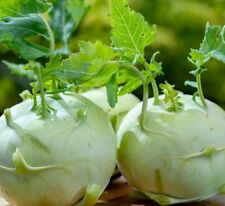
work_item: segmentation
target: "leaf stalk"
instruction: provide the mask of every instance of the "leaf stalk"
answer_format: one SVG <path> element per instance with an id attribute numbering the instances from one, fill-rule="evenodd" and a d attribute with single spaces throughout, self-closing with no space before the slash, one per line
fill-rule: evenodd
<path id="1" fill-rule="evenodd" d="M 47 30 L 49 36 L 50 46 L 50 57 L 54 55 L 55 51 L 55 39 L 54 34 L 49 24 L 46 20 L 42 15 L 39 15 L 43 22 Z"/>
<path id="2" fill-rule="evenodd" d="M 153 78 L 152 77 L 151 83 L 151 85 L 153 90 L 154 100 L 154 105 L 158 105 L 160 104 L 159 93 L 158 87 L 155 79 Z M 151 76 L 153 77 L 153 75 L 149 68 L 149 66 L 147 62 L 145 61 L 144 60 L 144 65 L 145 69 L 149 72 Z"/>
<path id="3" fill-rule="evenodd" d="M 205 106 L 206 108 L 206 103 L 203 92 L 202 88 L 201 79 L 201 74 L 197 74 L 196 76 L 197 86 L 198 94 L 200 98 L 201 102 L 204 108 Z"/>
<path id="4" fill-rule="evenodd" d="M 144 126 L 145 118 L 147 110 L 148 105 L 149 91 L 148 83 L 147 82 L 144 75 L 142 74 L 138 68 L 133 65 L 127 64 L 129 65 L 125 65 L 128 67 L 141 79 L 143 86 L 143 100 L 142 109 L 140 117 L 140 125 L 142 129 L 146 128 Z"/>
<path id="5" fill-rule="evenodd" d="M 37 67 L 37 75 L 38 83 L 40 91 L 41 100 L 42 112 L 42 118 L 45 119 L 47 118 L 48 114 L 47 104 L 46 101 L 45 97 L 44 86 L 43 82 L 42 75 L 41 67 Z"/>

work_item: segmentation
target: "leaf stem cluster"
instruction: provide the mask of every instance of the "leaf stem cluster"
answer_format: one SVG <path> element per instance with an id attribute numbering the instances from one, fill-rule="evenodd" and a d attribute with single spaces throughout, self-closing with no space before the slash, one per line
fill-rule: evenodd
<path id="1" fill-rule="evenodd" d="M 40 67 L 36 67 L 36 72 L 39 89 L 40 93 L 41 101 L 41 115 L 43 119 L 46 119 L 48 116 L 48 104 L 46 100 L 45 93 L 44 83 L 43 76 L 43 70 L 42 72 L 43 67 L 41 65 Z M 50 60 L 54 57 L 55 51 L 55 41 L 54 34 L 49 24 L 46 20 L 42 15 L 39 15 L 39 16 L 43 22 L 48 32 L 50 45 L 49 56 Z M 53 82 L 53 88 L 56 89 L 56 83 L 54 79 Z M 36 96 L 34 99 L 34 104 L 37 104 Z"/>
<path id="2" fill-rule="evenodd" d="M 38 82 L 40 93 L 41 98 L 42 112 L 42 118 L 45 119 L 47 118 L 48 114 L 47 104 L 45 96 L 44 85 L 42 76 L 42 72 L 41 67 L 38 67 L 37 70 L 37 74 L 36 72 L 37 76 Z"/>

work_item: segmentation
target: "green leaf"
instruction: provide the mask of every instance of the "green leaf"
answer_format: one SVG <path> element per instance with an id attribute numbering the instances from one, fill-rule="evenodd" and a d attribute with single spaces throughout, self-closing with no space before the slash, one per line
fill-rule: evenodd
<path id="1" fill-rule="evenodd" d="M 51 80 L 52 76 L 52 73 L 57 72 L 57 70 L 60 70 L 62 65 L 61 60 L 61 55 L 57 54 L 51 57 L 53 58 L 50 59 L 50 63 L 49 61 L 45 66 L 45 70 L 44 68 L 43 75 L 44 81 L 49 80 L 49 77 Z"/>
<path id="2" fill-rule="evenodd" d="M 105 85 L 109 81 L 111 76 L 116 72 L 117 72 L 119 68 L 119 64 L 108 64 L 104 66 L 99 70 L 99 71 L 94 78 L 89 80 L 81 85 L 80 86 L 80 87 L 85 88 L 92 88 L 96 87 L 97 88 Z"/>
<path id="3" fill-rule="evenodd" d="M 39 35 L 47 40 L 48 40 L 48 35 L 47 30 L 40 17 L 36 15 L 28 15 L 30 16 L 22 17 L 11 17 L 3 18 L 0 22 L 0 42 L 2 42 L 5 44 L 10 48 L 21 54 L 22 57 L 27 60 L 34 59 L 41 57 L 46 56 L 49 54 L 49 49 L 45 47 L 38 44 L 32 43 L 30 42 L 28 38 L 35 37 Z"/>
<path id="4" fill-rule="evenodd" d="M 112 108 L 114 108 L 117 102 L 118 94 L 118 88 L 117 77 L 117 73 L 116 73 L 114 74 L 113 74 L 106 86 L 107 90 L 107 96 L 109 104 Z"/>
<path id="5" fill-rule="evenodd" d="M 0 0 L 0 18 L 5 17 L 21 16 L 33 13 L 43 13 L 49 9 L 51 5 L 51 4 L 48 3 L 47 0 Z"/>
<path id="6" fill-rule="evenodd" d="M 122 95 L 128 94 L 132 92 L 138 88 L 142 85 L 142 80 L 141 82 L 140 78 L 136 78 L 138 77 L 134 78 L 127 82 L 122 88 L 119 92 L 119 96 L 124 96 Z"/>
<path id="7" fill-rule="evenodd" d="M 54 76 L 58 78 L 62 81 L 74 82 L 77 86 L 78 85 L 87 81 L 94 77 L 97 73 L 99 68 L 98 69 L 99 64 L 101 68 L 102 64 L 98 62 L 95 61 L 92 57 L 82 53 L 75 53 L 77 54 L 72 54 L 69 59 L 63 61 L 61 70 L 56 70 L 51 74 Z"/>
<path id="8" fill-rule="evenodd" d="M 128 69 L 126 69 L 120 68 L 118 72 L 118 83 L 119 85 L 122 84 L 126 83 L 135 77 L 136 77 L 136 75 L 132 70 Z"/>
<path id="9" fill-rule="evenodd" d="M 95 43 L 94 44 L 90 42 L 80 41 L 79 44 L 80 49 L 81 53 L 83 53 L 93 57 L 95 59 L 101 59 L 103 61 L 108 61 L 112 59 L 118 55 L 118 53 L 114 52 L 113 48 L 103 44 L 102 42 L 98 41 Z"/>
<path id="10" fill-rule="evenodd" d="M 119 96 L 123 96 L 123 95 L 131 93 L 137 89 L 142 85 L 142 82 L 140 78 L 135 75 L 135 76 L 128 81 L 120 90 L 119 92 Z M 149 72 L 145 70 L 143 70 L 142 73 L 145 77 L 145 78 L 149 84 L 150 80 L 149 78 L 148 80 L 149 76 Z"/>
<path id="11" fill-rule="evenodd" d="M 209 55 L 214 58 L 224 63 L 225 63 L 225 40 L 224 42 L 225 35 L 224 30 L 225 32 L 225 25 L 224 27 L 216 25 L 210 25 L 209 22 L 206 26 L 206 30 L 204 38 L 202 43 L 201 43 L 199 51 L 205 54 L 205 55 Z"/>
<path id="12" fill-rule="evenodd" d="M 62 81 L 72 82 L 76 85 L 80 85 L 87 82 L 87 81 L 92 80 L 92 82 L 95 77 L 101 78 L 105 78 L 112 73 L 112 70 L 117 68 L 116 66 L 111 68 L 106 70 L 105 68 L 107 67 L 109 68 L 109 61 L 114 58 L 116 54 L 113 51 L 111 47 L 108 47 L 104 45 L 100 42 L 99 41 L 94 44 L 89 42 L 81 42 L 80 45 L 81 51 L 78 53 L 73 54 L 67 59 L 62 62 L 62 66 L 60 70 L 56 70 L 49 74 Z"/>
<path id="13" fill-rule="evenodd" d="M 154 41 L 156 34 L 156 27 L 154 24 L 151 28 L 149 25 L 144 19 L 144 17 L 140 14 L 131 10 L 127 4 L 127 0 L 110 0 L 110 10 L 111 24 L 113 28 L 112 33 L 112 41 L 115 47 L 121 48 L 125 49 L 125 55 L 132 60 L 135 58 L 136 54 L 140 54 L 140 55 L 144 56 L 144 48 L 149 45 Z"/>
<path id="14" fill-rule="evenodd" d="M 196 65 L 197 69 L 198 68 L 200 67 L 210 59 L 210 55 L 208 54 L 206 54 L 200 51 L 195 49 L 191 49 L 191 52 L 189 53 L 190 57 L 188 57 L 188 60 L 195 65 Z"/>
<path id="15" fill-rule="evenodd" d="M 184 85 L 185 83 L 185 86 L 189 86 L 195 88 L 197 88 L 197 82 L 193 81 L 185 81 Z"/>
<path id="16" fill-rule="evenodd" d="M 87 7 L 84 2 L 84 0 L 53 0 L 53 8 L 50 13 L 52 20 L 50 24 L 52 25 L 55 35 L 56 39 L 60 40 L 62 42 L 63 46 L 62 50 L 60 51 L 64 54 L 69 54 L 68 41 L 72 34 L 76 29 L 79 25 L 87 9 Z"/>
<path id="17" fill-rule="evenodd" d="M 154 80 L 157 76 L 160 76 L 164 74 L 162 68 L 162 64 L 161 62 L 157 62 L 155 58 L 156 58 L 156 57 L 159 53 L 160 52 L 155 52 L 152 57 L 149 65 L 149 68 L 153 75 Z"/>
<path id="18" fill-rule="evenodd" d="M 177 112 L 181 111 L 183 107 L 183 103 L 181 102 L 180 101 L 180 97 L 178 91 L 174 89 L 175 86 L 170 84 L 167 82 L 164 83 L 166 84 L 160 84 L 160 87 L 165 95 L 164 101 L 168 106 L 167 110 L 171 112 Z"/>
<path id="19" fill-rule="evenodd" d="M 5 61 L 2 62 L 6 65 L 7 65 L 7 66 L 10 70 L 12 74 L 14 74 L 18 76 L 24 76 L 31 80 L 36 80 L 36 75 L 34 73 L 32 68 L 36 65 L 34 64 L 39 64 L 35 62 L 30 62 L 26 64 L 16 64 Z"/>

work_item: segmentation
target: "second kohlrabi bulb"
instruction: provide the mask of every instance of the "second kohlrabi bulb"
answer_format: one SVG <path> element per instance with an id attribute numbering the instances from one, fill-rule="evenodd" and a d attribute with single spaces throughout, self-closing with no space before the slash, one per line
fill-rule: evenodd
<path id="1" fill-rule="evenodd" d="M 140 104 L 130 111 L 123 121 L 118 132 L 118 165 L 122 173 L 131 185 L 162 205 L 166 205 L 181 202 L 185 202 L 195 200 L 199 200 L 223 193 L 225 188 L 225 112 L 217 105 L 207 100 L 207 108 L 202 108 L 201 104 L 193 101 L 192 96 L 182 94 L 180 100 L 184 106 L 182 110 L 178 112 L 167 112 L 165 104 L 157 105 L 153 105 L 153 99 L 149 99 L 144 128 L 140 127 L 139 120 L 142 104 Z"/>

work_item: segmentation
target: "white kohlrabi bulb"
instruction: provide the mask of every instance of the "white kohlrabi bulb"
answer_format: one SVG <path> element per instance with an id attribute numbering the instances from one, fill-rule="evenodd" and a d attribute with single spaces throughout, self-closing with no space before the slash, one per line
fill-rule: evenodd
<path id="1" fill-rule="evenodd" d="M 64 206 L 77 205 L 89 206 L 94 205 L 100 195 L 108 183 L 115 167 L 116 157 L 116 138 L 112 127 L 105 114 L 101 109 L 85 98 L 78 95 L 70 94 L 60 94 L 61 99 L 55 99 L 47 96 L 47 101 L 50 107 L 54 109 L 54 114 L 52 114 L 46 119 L 42 119 L 34 112 L 30 111 L 33 103 L 31 99 L 23 102 L 5 111 L 5 115 L 0 118 L 0 188 L 1 192 L 8 201 L 19 206 Z"/>
<path id="2" fill-rule="evenodd" d="M 182 110 L 178 112 L 168 112 L 165 105 L 153 105 L 153 99 L 149 99 L 144 129 L 140 127 L 139 120 L 142 104 L 140 104 L 130 111 L 123 121 L 118 132 L 118 164 L 121 171 L 130 184 L 162 205 L 204 199 L 224 192 L 225 186 L 225 112 L 217 105 L 207 100 L 207 107 L 203 108 L 200 103 L 197 103 L 192 100 L 192 96 L 182 94 L 180 100 L 184 106 Z"/>

